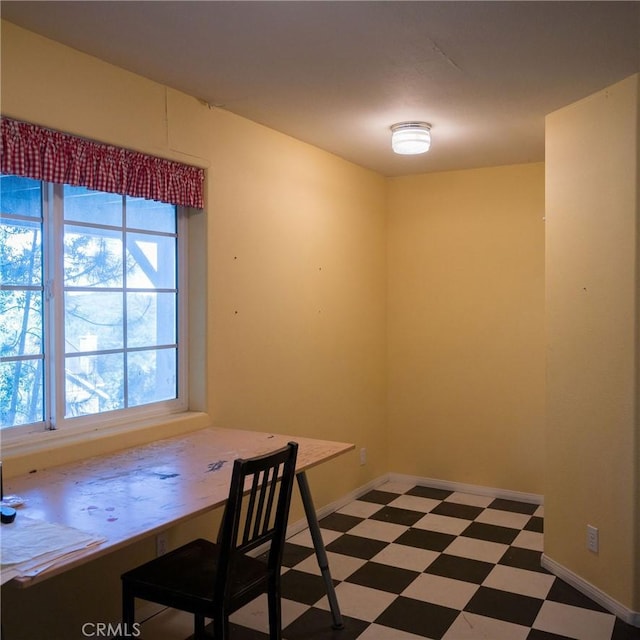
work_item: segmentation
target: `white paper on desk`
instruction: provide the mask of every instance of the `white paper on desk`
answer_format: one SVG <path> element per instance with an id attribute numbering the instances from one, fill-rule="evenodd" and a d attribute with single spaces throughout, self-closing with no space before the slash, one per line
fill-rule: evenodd
<path id="1" fill-rule="evenodd" d="M 71 554 L 85 549 L 90 546 L 104 541 L 106 539 L 63 525 L 39 521 L 20 514 L 13 523 L 2 525 L 0 531 L 1 584 L 17 576 L 33 576 L 54 565 Z"/>

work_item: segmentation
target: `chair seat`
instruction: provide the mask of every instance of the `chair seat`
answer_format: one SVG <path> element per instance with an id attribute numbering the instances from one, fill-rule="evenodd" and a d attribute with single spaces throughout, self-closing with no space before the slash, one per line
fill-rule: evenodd
<path id="1" fill-rule="evenodd" d="M 148 562 L 122 575 L 123 582 L 133 587 L 137 597 L 150 599 L 156 602 L 213 618 L 214 587 L 216 571 L 219 563 L 220 546 L 204 539 L 197 539 L 175 550 Z M 237 557 L 230 579 L 230 601 L 234 603 L 233 609 L 236 610 L 267 590 L 267 581 L 266 563 L 261 560 L 242 555 Z"/>

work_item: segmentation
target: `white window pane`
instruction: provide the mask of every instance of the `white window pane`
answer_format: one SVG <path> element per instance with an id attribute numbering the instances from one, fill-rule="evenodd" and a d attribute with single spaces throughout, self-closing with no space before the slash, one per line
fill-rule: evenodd
<path id="1" fill-rule="evenodd" d="M 39 422 L 43 421 L 43 367 L 41 359 L 0 363 L 0 424 L 1 428 Z"/>
<path id="2" fill-rule="evenodd" d="M 111 230 L 80 227 L 66 226 L 64 237 L 64 262 L 65 286 L 94 287 L 121 287 L 123 280 L 122 255 L 122 233 Z"/>
<path id="3" fill-rule="evenodd" d="M 128 348 L 141 347 L 146 347 L 176 344 L 176 293 L 135 292 L 127 294 L 127 344 Z"/>
<path id="4" fill-rule="evenodd" d="M 24 290 L 5 290 L 0 292 L 0 356 L 5 357 L 42 354 L 42 295 L 40 291 Z"/>
<path id="5" fill-rule="evenodd" d="M 8 223 L 4 220 L 0 226 L 0 261 L 2 272 L 1 284 L 6 285 L 29 286 L 40 285 L 42 281 L 42 245 L 41 222 L 18 222 Z"/>
<path id="6" fill-rule="evenodd" d="M 41 185 L 40 181 L 27 178 L 9 175 L 2 175 L 0 178 L 0 212 L 3 214 L 13 214 L 25 216 L 41 217 L 42 198 L 41 195 Z"/>
<path id="7" fill-rule="evenodd" d="M 128 359 L 128 378 L 129 406 L 136 406 L 176 398 L 176 349 L 162 349 L 129 353 Z"/>
<path id="8" fill-rule="evenodd" d="M 171 233 L 176 233 L 176 206 L 147 199 L 126 197 L 126 224 L 127 228 L 133 228 L 143 230 Z"/>
<path id="9" fill-rule="evenodd" d="M 65 390 L 66 406 L 65 417 L 71 417 L 95 414 L 124 408 L 124 357 L 122 353 L 111 354 L 67 356 L 65 363 Z"/>
<path id="10" fill-rule="evenodd" d="M 127 237 L 127 288 L 157 288 L 168 289 L 175 288 L 176 274 L 175 262 L 176 250 L 176 239 L 173 237 L 149 235 L 145 234 L 129 233 Z"/>
<path id="11" fill-rule="evenodd" d="M 123 295 L 119 292 L 90 291 L 86 292 L 69 292 L 65 292 L 65 353 L 69 354 L 79 352 L 115 349 L 122 349 L 124 340 L 123 327 Z"/>
<path id="12" fill-rule="evenodd" d="M 121 227 L 123 223 L 123 195 L 90 190 L 84 187 L 64 185 L 64 216 L 65 220 Z"/>

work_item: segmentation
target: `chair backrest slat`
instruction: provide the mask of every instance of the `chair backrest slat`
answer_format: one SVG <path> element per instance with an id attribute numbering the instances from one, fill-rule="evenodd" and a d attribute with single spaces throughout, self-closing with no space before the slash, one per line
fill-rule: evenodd
<path id="1" fill-rule="evenodd" d="M 268 529 L 271 525 L 271 519 L 272 511 L 277 484 L 277 478 L 279 473 L 280 465 L 278 468 L 274 468 L 273 477 L 269 486 L 269 493 L 267 501 L 265 514 L 264 519 L 264 523 L 262 533 L 264 534 Z"/>
<path id="2" fill-rule="evenodd" d="M 260 474 L 257 473 L 253 475 L 252 485 L 250 491 L 247 509 L 245 517 L 244 530 L 242 538 L 242 544 L 245 544 L 249 542 L 251 534 L 250 530 L 253 517 L 253 511 L 259 487 Z"/>
<path id="3" fill-rule="evenodd" d="M 262 481 L 260 485 L 260 489 L 258 502 L 255 514 L 253 514 L 253 529 L 252 538 L 255 539 L 263 533 L 263 529 L 261 527 L 263 512 L 265 501 L 265 496 L 269 481 L 272 469 L 265 469 L 262 473 Z"/>

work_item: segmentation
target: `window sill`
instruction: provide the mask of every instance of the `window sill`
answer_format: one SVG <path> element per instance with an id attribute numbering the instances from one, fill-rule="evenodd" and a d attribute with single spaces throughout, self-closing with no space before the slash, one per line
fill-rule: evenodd
<path id="1" fill-rule="evenodd" d="M 14 437 L 2 434 L 2 456 L 3 470 L 5 478 L 103 454 L 196 430 L 210 425 L 210 417 L 204 412 L 189 411 L 133 422 L 123 423 L 104 428 L 63 429 L 25 434 Z"/>

